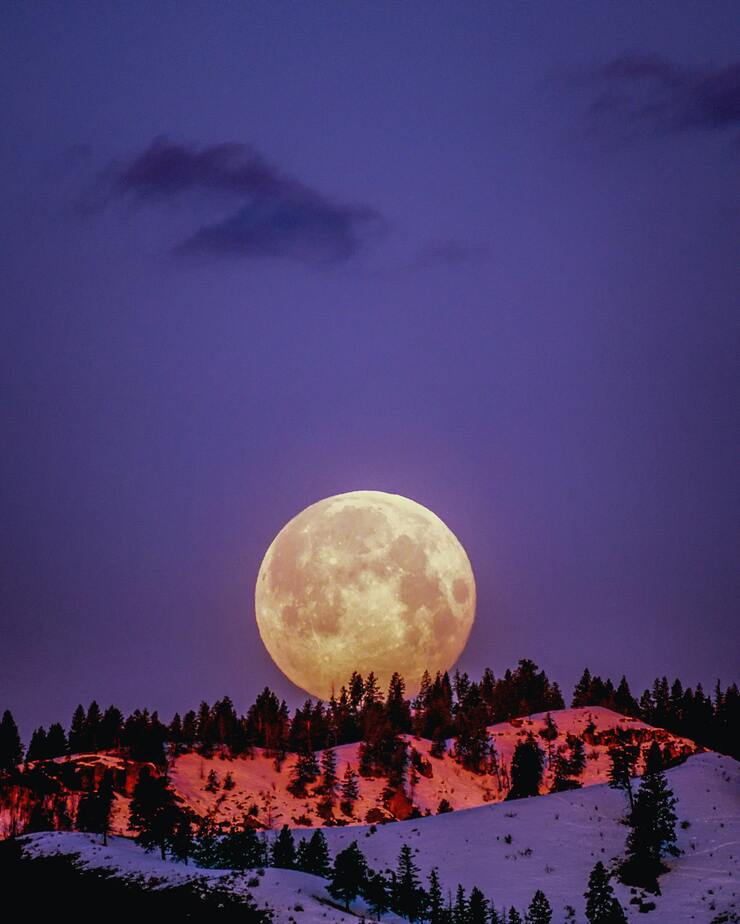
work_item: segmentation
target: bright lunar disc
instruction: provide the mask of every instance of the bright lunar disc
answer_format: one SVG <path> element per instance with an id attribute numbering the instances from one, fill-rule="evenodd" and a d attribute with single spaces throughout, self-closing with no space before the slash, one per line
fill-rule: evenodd
<path id="1" fill-rule="evenodd" d="M 409 694 L 416 692 L 423 672 L 445 671 L 453 665 L 465 647 L 474 620 L 476 593 L 471 565 L 463 547 L 446 525 L 428 509 L 403 496 L 374 491 L 356 491 L 326 498 L 306 508 L 283 527 L 266 552 L 258 574 L 255 597 L 257 624 L 262 638 L 275 663 L 293 683 L 323 700 L 347 682 L 353 669 L 365 676 L 373 670 L 384 691 L 394 670 L 405 678 Z"/>

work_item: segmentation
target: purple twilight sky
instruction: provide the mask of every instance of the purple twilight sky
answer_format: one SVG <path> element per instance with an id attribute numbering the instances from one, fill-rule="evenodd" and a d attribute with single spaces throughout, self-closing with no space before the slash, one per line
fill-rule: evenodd
<path id="1" fill-rule="evenodd" d="M 157 708 L 164 717 L 228 693 L 242 709 L 266 683 L 295 703 L 303 696 L 280 675 L 260 642 L 253 615 L 253 585 L 265 548 L 289 517 L 320 497 L 362 487 L 403 493 L 435 511 L 461 539 L 478 582 L 478 618 L 460 666 L 475 674 L 531 656 L 569 691 L 584 666 L 617 679 L 625 671 L 637 692 L 658 673 L 708 684 L 738 680 L 740 319 L 740 48 L 736 2 L 441 2 L 7 3 L 0 13 L 0 173 L 1 562 L 0 708 L 12 708 L 26 737 L 33 725 L 68 719 L 77 701 Z"/>

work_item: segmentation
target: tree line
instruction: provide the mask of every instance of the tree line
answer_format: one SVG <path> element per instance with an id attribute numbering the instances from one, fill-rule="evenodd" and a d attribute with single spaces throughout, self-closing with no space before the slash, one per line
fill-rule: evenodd
<path id="1" fill-rule="evenodd" d="M 693 689 L 676 678 L 671 685 L 666 677 L 656 678 L 651 688 L 644 690 L 638 701 L 633 697 L 624 675 L 616 687 L 609 678 L 605 680 L 585 669 L 574 690 L 571 705 L 575 707 L 584 706 L 603 706 L 692 740 L 703 746 L 740 760 L 740 693 L 735 682 L 723 689 L 718 679 L 712 696 L 705 693 L 700 683 Z"/>
<path id="2" fill-rule="evenodd" d="M 487 726 L 519 716 L 562 709 L 565 705 L 560 689 L 532 660 L 524 659 L 497 679 L 489 668 L 477 682 L 464 673 L 424 675 L 416 698 L 406 698 L 404 678 L 395 673 L 384 696 L 372 671 L 365 679 L 357 671 L 327 703 L 308 699 L 291 714 L 286 702 L 266 687 L 242 716 L 228 696 L 162 723 L 156 711 L 136 710 L 126 717 L 115 705 L 102 710 L 96 701 L 75 709 L 68 731 L 59 723 L 35 729 L 27 749 L 23 747 L 13 715 L 6 709 L 0 722 L 0 771 L 9 771 L 22 762 L 51 759 L 69 754 L 125 749 L 132 759 L 165 765 L 167 749 L 176 752 L 197 748 L 207 756 L 219 747 L 235 755 L 249 754 L 256 747 L 265 749 L 280 762 L 290 753 L 301 755 L 346 743 L 363 742 L 361 772 L 401 773 L 402 754 L 397 736 L 409 733 L 432 740 L 432 755 L 443 756 L 449 739 L 455 739 L 454 756 L 467 768 L 475 772 L 487 772 L 491 757 Z M 736 683 L 723 690 L 718 681 L 712 698 L 699 685 L 694 689 L 661 677 L 636 701 L 624 675 L 617 686 L 586 669 L 574 689 L 571 706 L 604 706 L 740 759 L 740 697 Z"/>

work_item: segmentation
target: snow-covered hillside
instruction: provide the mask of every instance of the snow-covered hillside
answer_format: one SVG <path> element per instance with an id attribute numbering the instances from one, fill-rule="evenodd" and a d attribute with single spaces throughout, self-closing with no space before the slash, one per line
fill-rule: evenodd
<path id="1" fill-rule="evenodd" d="M 212 811 L 218 820 L 240 819 L 252 804 L 257 807 L 256 817 L 264 827 L 277 827 L 286 823 L 293 827 L 315 826 L 324 824 L 318 812 L 319 796 L 296 798 L 287 790 L 295 758 L 290 755 L 277 772 L 272 759 L 257 749 L 253 757 L 229 760 L 219 757 L 207 759 L 194 752 L 178 757 L 169 771 L 173 786 L 195 812 L 202 815 Z M 408 743 L 431 765 L 431 778 L 421 775 L 411 794 L 415 805 L 421 814 L 436 814 L 441 800 L 445 798 L 454 811 L 503 800 L 508 790 L 505 774 L 517 743 L 531 732 L 538 736 L 546 723 L 543 713 L 489 727 L 504 776 L 503 780 L 491 774 L 478 775 L 465 769 L 448 755 L 439 759 L 430 756 L 431 742 L 407 736 Z M 677 756 L 695 753 L 698 749 L 694 743 L 601 707 L 585 707 L 551 712 L 559 733 L 552 745 L 553 751 L 564 742 L 567 733 L 586 737 L 586 768 L 580 780 L 584 786 L 607 782 L 609 768 L 608 749 L 616 729 L 627 728 L 644 737 L 645 750 L 654 739 Z M 389 818 L 382 796 L 386 780 L 359 778 L 360 796 L 350 818 L 337 813 L 339 820 L 358 825 L 367 820 L 367 812 L 373 810 Z M 348 763 L 357 771 L 359 744 L 348 744 L 336 748 L 338 776 L 341 780 Z M 206 789 L 208 774 L 214 770 L 220 785 L 214 793 Z M 543 781 L 542 793 L 549 791 L 553 774 L 548 770 Z M 229 790 L 222 787 L 228 773 L 236 784 Z"/>
<path id="2" fill-rule="evenodd" d="M 240 819 L 251 810 L 252 821 L 261 828 L 324 826 L 328 821 L 318 812 L 322 800 L 309 785 L 306 797 L 294 797 L 288 790 L 296 758 L 289 754 L 278 769 L 273 757 L 257 747 L 251 756 L 233 758 L 222 752 L 206 758 L 195 750 L 175 758 L 168 769 L 171 784 L 189 808 L 200 817 L 211 813 L 217 823 Z M 547 716 L 543 713 L 491 726 L 488 730 L 495 745 L 499 773 L 476 774 L 463 768 L 451 755 L 455 740 L 448 741 L 448 753 L 441 758 L 431 757 L 432 742 L 407 735 L 408 746 L 419 754 L 427 766 L 427 775 L 420 773 L 414 786 L 406 785 L 416 815 L 437 814 L 442 799 L 455 811 L 501 801 L 509 791 L 508 771 L 516 745 L 531 731 L 546 750 L 546 742 L 539 737 Z M 549 749 L 554 753 L 570 733 L 585 739 L 587 761 L 580 781 L 584 787 L 607 781 L 609 764 L 608 753 L 618 729 L 628 729 L 646 752 L 653 740 L 674 757 L 683 757 L 701 750 L 692 742 L 602 707 L 582 707 L 551 712 L 559 733 Z M 113 815 L 113 833 L 128 835 L 129 801 L 142 765 L 112 752 L 68 756 L 45 763 L 48 769 L 58 780 L 68 816 L 74 819 L 81 794 L 96 787 L 107 769 L 115 770 L 117 792 Z M 387 780 L 358 778 L 359 797 L 349 816 L 335 806 L 332 824 L 354 825 L 409 817 L 410 800 L 391 807 L 382 799 Z M 23 828 L 32 810 L 28 792 L 9 786 L 0 805 L 0 838 Z M 336 747 L 337 771 L 340 781 L 347 766 L 358 769 L 360 744 L 349 744 Z M 547 767 L 540 792 L 548 793 L 552 782 L 552 769 Z M 217 781 L 216 787 L 207 786 L 212 771 Z"/>
<path id="3" fill-rule="evenodd" d="M 627 829 L 620 823 L 626 808 L 625 795 L 602 784 L 580 790 L 505 803 L 485 805 L 468 810 L 381 826 L 336 827 L 325 830 L 333 854 L 356 839 L 372 868 L 394 868 L 401 844 L 412 846 L 416 862 L 424 874 L 437 865 L 445 888 L 478 885 L 497 906 L 526 907 L 537 887 L 544 890 L 554 908 L 553 924 L 566 922 L 566 905 L 575 907 L 577 921 L 583 921 L 583 894 L 589 872 L 599 858 L 607 863 L 622 851 Z M 680 858 L 669 861 L 670 871 L 661 878 L 662 895 L 650 898 L 657 906 L 648 916 L 639 912 L 628 887 L 615 887 L 631 921 L 645 920 L 670 924 L 719 920 L 733 921 L 740 909 L 740 765 L 732 759 L 705 752 L 668 771 L 669 784 L 678 798 Z M 227 878 L 237 890 L 249 888 L 259 903 L 274 906 L 276 921 L 348 921 L 357 919 L 325 905 L 324 880 L 294 872 L 266 870 L 264 876 L 197 871 L 211 878 Z M 193 868 L 162 862 L 125 839 L 114 839 L 107 849 L 87 834 L 52 833 L 29 836 L 25 841 L 30 852 L 78 852 L 86 863 L 159 876 L 194 875 Z M 364 909 L 360 902 L 352 909 L 360 915 Z"/>

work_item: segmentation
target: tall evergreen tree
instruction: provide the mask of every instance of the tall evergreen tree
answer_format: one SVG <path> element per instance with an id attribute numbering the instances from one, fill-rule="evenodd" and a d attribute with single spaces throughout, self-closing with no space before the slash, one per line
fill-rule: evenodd
<path id="1" fill-rule="evenodd" d="M 124 721 L 124 717 L 118 708 L 111 705 L 105 711 L 100 720 L 98 732 L 98 744 L 101 749 L 116 749 L 120 747 Z"/>
<path id="2" fill-rule="evenodd" d="M 221 840 L 220 849 L 223 866 L 232 869 L 243 870 L 255 868 L 262 864 L 264 855 L 263 846 L 260 842 L 254 829 L 246 817 L 238 824 L 232 824 Z"/>
<path id="3" fill-rule="evenodd" d="M 296 865 L 296 850 L 293 835 L 287 824 L 284 824 L 272 845 L 271 854 L 271 865 L 275 867 L 287 869 L 294 869 Z"/>
<path id="4" fill-rule="evenodd" d="M 584 706 L 591 705 L 592 679 L 589 669 L 585 668 L 581 677 L 574 689 L 571 705 L 572 709 Z"/>
<path id="5" fill-rule="evenodd" d="M 456 897 L 451 916 L 453 924 L 467 924 L 468 912 L 468 904 L 463 886 L 458 884 L 456 892 Z"/>
<path id="6" fill-rule="evenodd" d="M 319 776 L 320 768 L 316 755 L 311 746 L 310 738 L 306 738 L 302 743 L 291 774 L 291 781 L 287 789 L 293 794 L 299 797 L 305 796 L 308 784 L 314 783 Z"/>
<path id="7" fill-rule="evenodd" d="M 331 747 L 323 751 L 321 759 L 321 792 L 333 803 L 336 798 L 338 785 L 336 752 Z"/>
<path id="8" fill-rule="evenodd" d="M 173 828 L 170 841 L 170 848 L 172 856 L 176 861 L 187 863 L 188 859 L 192 854 L 193 850 L 193 841 L 192 824 L 189 815 L 183 811 L 179 813 L 176 823 Z"/>
<path id="9" fill-rule="evenodd" d="M 112 811 L 115 798 L 112 770 L 106 770 L 100 783 L 96 790 L 84 794 L 78 806 L 77 817 L 77 826 L 80 830 L 100 834 L 103 838 L 103 844 L 107 846 L 107 838 L 110 830 Z"/>
<path id="10" fill-rule="evenodd" d="M 26 756 L 26 762 L 32 762 L 47 759 L 48 753 L 47 733 L 43 727 L 39 727 L 33 732 Z"/>
<path id="11" fill-rule="evenodd" d="M 345 814 L 351 815 L 355 803 L 359 797 L 359 787 L 357 775 L 349 763 L 345 769 L 341 786 L 341 807 Z"/>
<path id="12" fill-rule="evenodd" d="M 194 710 L 189 710 L 183 718 L 182 727 L 182 743 L 186 748 L 190 748 L 194 747 L 197 737 L 197 717 Z"/>
<path id="13" fill-rule="evenodd" d="M 426 900 L 426 894 L 420 883 L 418 867 L 414 864 L 411 848 L 405 844 L 400 849 L 396 873 L 396 886 L 394 896 L 394 910 L 410 921 L 416 921 L 420 919 L 424 912 Z"/>
<path id="14" fill-rule="evenodd" d="M 388 881 L 381 873 L 372 871 L 368 873 L 362 894 L 378 922 L 382 914 L 389 910 L 391 901 Z M 368 681 L 373 675 L 371 674 Z"/>
<path id="15" fill-rule="evenodd" d="M 511 788 L 506 798 L 509 800 L 538 795 L 542 779 L 544 760 L 544 753 L 530 732 L 525 739 L 517 744 L 512 760 L 511 771 Z"/>
<path id="16" fill-rule="evenodd" d="M 634 809 L 634 799 L 631 780 L 634 775 L 639 753 L 639 746 L 631 743 L 629 737 L 623 733 L 618 736 L 617 742 L 609 750 L 608 754 L 610 762 L 609 775 L 609 786 L 613 788 L 623 790 L 627 795 L 629 801 L 630 811 Z"/>
<path id="17" fill-rule="evenodd" d="M 327 842 L 323 831 L 319 828 L 314 831 L 306 844 L 302 859 L 302 864 L 298 864 L 299 868 L 308 873 L 325 878 L 329 876 L 331 869 L 331 864 Z"/>
<path id="18" fill-rule="evenodd" d="M 651 889 L 657 888 L 657 877 L 666 870 L 661 860 L 667 853 L 677 857 L 675 825 L 677 819 L 674 811 L 676 800 L 668 785 L 664 772 L 653 764 L 648 757 L 648 766 L 643 776 L 628 820 L 630 827 L 626 847 L 626 858 L 621 869 L 621 877 L 623 882 Z"/>
<path id="19" fill-rule="evenodd" d="M 70 726 L 69 737 L 69 747 L 70 753 L 74 754 L 81 753 L 87 750 L 86 715 L 83 705 L 79 704 L 74 711 Z"/>
<path id="20" fill-rule="evenodd" d="M 211 812 L 199 820 L 194 837 L 191 850 L 193 858 L 197 866 L 208 869 L 216 869 L 226 865 L 222 852 L 222 844 L 213 813 Z"/>
<path id="21" fill-rule="evenodd" d="M 480 888 L 474 886 L 469 895 L 467 911 L 467 920 L 468 924 L 488 924 L 489 920 L 488 907 L 489 904 Z"/>
<path id="22" fill-rule="evenodd" d="M 624 715 L 631 716 L 637 716 L 639 711 L 638 705 L 631 693 L 626 677 L 623 675 L 617 688 L 615 694 L 615 709 Z"/>
<path id="23" fill-rule="evenodd" d="M 579 737 L 569 733 L 566 736 L 566 744 L 558 748 L 554 762 L 554 777 L 550 792 L 560 792 L 579 788 L 581 784 L 578 779 L 585 768 L 585 749 L 583 740 Z"/>
<path id="24" fill-rule="evenodd" d="M 598 861 L 590 873 L 587 892 L 583 894 L 586 899 L 586 917 L 590 924 L 626 924 L 627 919 L 621 906 L 615 896 L 609 880 L 609 875 L 602 862 Z"/>
<path id="25" fill-rule="evenodd" d="M 548 900 L 545 895 L 541 890 L 537 890 L 532 899 L 526 914 L 526 924 L 550 924 L 552 917 L 552 909 Z"/>
<path id="26" fill-rule="evenodd" d="M 23 748 L 16 724 L 10 710 L 5 710 L 0 721 L 0 771 L 11 772 L 23 761 Z"/>
<path id="27" fill-rule="evenodd" d="M 411 732 L 411 719 L 409 703 L 405 698 L 405 682 L 399 673 L 394 672 L 390 680 L 386 704 L 386 711 L 391 730 L 396 734 Z"/>
<path id="28" fill-rule="evenodd" d="M 66 735 L 62 726 L 60 723 L 53 723 L 49 728 L 46 739 L 46 744 L 47 758 L 52 759 L 63 756 L 67 753 L 68 748 Z"/>
<path id="29" fill-rule="evenodd" d="M 327 888 L 331 896 L 340 901 L 344 902 L 345 910 L 349 912 L 349 906 L 364 890 L 367 877 L 367 864 L 364 856 L 358 847 L 357 842 L 353 841 L 347 848 L 336 855 L 333 866 L 331 881 Z"/>
<path id="30" fill-rule="evenodd" d="M 101 713 L 100 708 L 97 701 L 93 700 L 89 705 L 85 720 L 85 727 L 86 749 L 92 751 L 97 751 L 100 747 Z"/>
<path id="31" fill-rule="evenodd" d="M 129 825 L 136 833 L 136 840 L 148 850 L 158 846 L 162 859 L 166 859 L 166 850 L 171 843 L 183 811 L 178 804 L 179 799 L 169 787 L 166 777 L 152 775 L 148 767 L 144 767 L 141 771 L 131 800 Z"/>
<path id="32" fill-rule="evenodd" d="M 447 924 L 447 917 L 446 910 L 437 868 L 433 867 L 429 875 L 428 882 L 428 904 L 427 913 L 430 924 Z"/>

